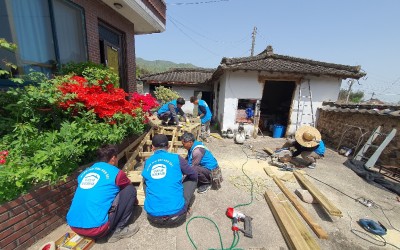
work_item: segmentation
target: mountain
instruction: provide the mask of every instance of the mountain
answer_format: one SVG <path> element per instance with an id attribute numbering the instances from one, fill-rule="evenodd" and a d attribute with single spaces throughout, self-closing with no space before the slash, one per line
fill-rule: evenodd
<path id="1" fill-rule="evenodd" d="M 136 57 L 136 62 L 138 70 L 141 74 L 147 74 L 163 72 L 168 70 L 172 68 L 198 68 L 198 67 L 192 64 L 188 63 L 173 63 L 175 62 L 161 60 L 149 61 L 139 57 Z"/>

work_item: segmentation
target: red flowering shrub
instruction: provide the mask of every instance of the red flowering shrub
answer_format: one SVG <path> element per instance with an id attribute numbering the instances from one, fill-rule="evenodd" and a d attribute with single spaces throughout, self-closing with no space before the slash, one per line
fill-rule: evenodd
<path id="1" fill-rule="evenodd" d="M 135 92 L 131 96 L 130 100 L 127 100 L 128 94 L 122 89 L 113 87 L 113 84 L 106 84 L 102 81 L 99 81 L 99 85 L 89 85 L 87 81 L 84 77 L 76 76 L 71 77 L 69 82 L 65 82 L 60 85 L 59 89 L 63 94 L 63 101 L 59 103 L 60 107 L 66 110 L 69 109 L 76 112 L 83 104 L 84 109 L 88 110 L 93 110 L 96 115 L 100 118 L 111 118 L 118 113 L 127 114 L 136 117 L 138 109 L 147 114 L 152 109 L 158 106 L 156 99 L 150 95 L 141 95 Z"/>
<path id="2" fill-rule="evenodd" d="M 8 155 L 8 151 L 4 150 L 0 152 L 0 165 L 2 165 L 6 163 L 6 159 Z"/>

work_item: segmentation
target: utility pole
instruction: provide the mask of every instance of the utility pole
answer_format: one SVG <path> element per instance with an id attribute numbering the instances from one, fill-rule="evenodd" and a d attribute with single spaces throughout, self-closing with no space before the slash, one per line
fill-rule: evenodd
<path id="1" fill-rule="evenodd" d="M 349 87 L 347 92 L 346 105 L 348 103 L 349 99 L 349 98 L 351 91 L 354 81 L 352 78 L 350 81 L 349 79 Z"/>
<path id="2" fill-rule="evenodd" d="M 254 51 L 255 41 L 257 29 L 256 27 L 253 28 L 252 37 L 252 41 L 251 52 L 251 56 L 255 55 L 254 54 Z"/>
<path id="3" fill-rule="evenodd" d="M 373 92 L 371 97 L 370 100 L 372 100 L 375 95 L 375 93 Z"/>

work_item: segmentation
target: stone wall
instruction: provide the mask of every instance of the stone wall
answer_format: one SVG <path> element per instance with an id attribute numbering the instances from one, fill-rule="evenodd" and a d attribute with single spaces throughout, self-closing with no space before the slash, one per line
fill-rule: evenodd
<path id="1" fill-rule="evenodd" d="M 373 131 L 379 126 L 382 126 L 381 133 L 389 133 L 393 128 L 397 129 L 396 135 L 390 143 L 385 149 L 378 160 L 377 164 L 400 167 L 400 116 L 396 115 L 387 115 L 374 112 L 360 112 L 357 110 L 340 110 L 334 109 L 330 110 L 318 109 L 319 115 L 317 123 L 317 127 L 321 133 L 323 139 L 327 146 L 333 149 L 337 149 L 339 145 L 355 149 L 354 148 L 360 139 L 360 146 L 362 147 L 368 139 Z M 383 136 L 379 136 L 373 144 L 376 145 L 383 140 Z M 365 133 L 363 137 L 360 136 Z"/>

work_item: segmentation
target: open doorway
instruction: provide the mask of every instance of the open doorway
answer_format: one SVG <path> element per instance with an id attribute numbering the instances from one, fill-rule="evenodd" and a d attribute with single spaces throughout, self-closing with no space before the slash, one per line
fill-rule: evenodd
<path id="1" fill-rule="evenodd" d="M 272 133 L 273 125 L 282 125 L 287 127 L 290 122 L 290 113 L 294 92 L 297 84 L 293 81 L 266 81 L 264 87 L 263 94 L 260 107 L 260 124 L 259 126 L 262 131 Z"/>

